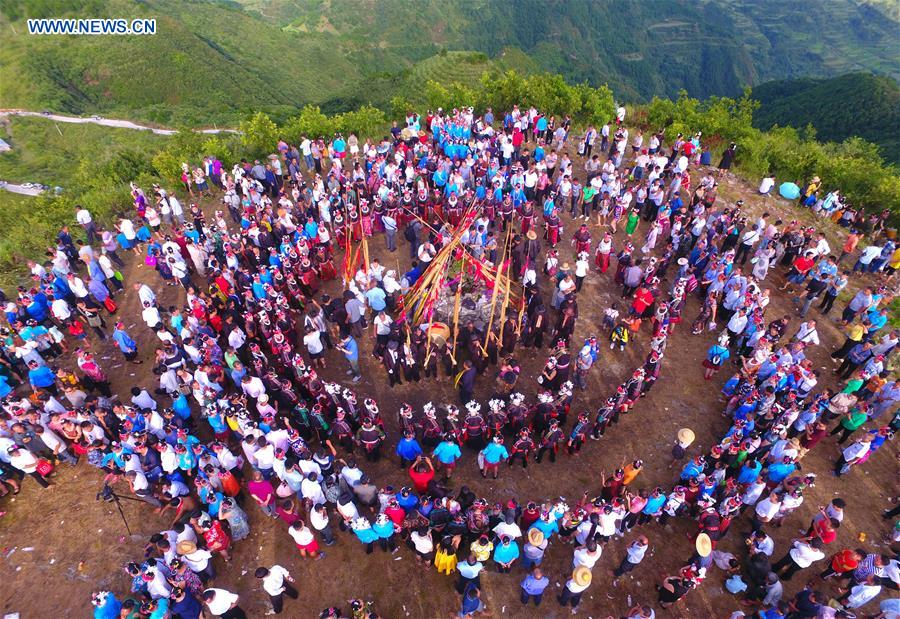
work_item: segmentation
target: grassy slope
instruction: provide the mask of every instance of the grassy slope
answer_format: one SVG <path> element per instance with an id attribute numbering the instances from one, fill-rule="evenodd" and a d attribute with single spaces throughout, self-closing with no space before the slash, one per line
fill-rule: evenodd
<path id="1" fill-rule="evenodd" d="M 65 187 L 71 183 L 81 162 L 97 155 L 119 149 L 132 149 L 152 154 L 164 146 L 169 137 L 154 134 L 150 132 L 85 124 L 57 123 L 40 117 L 10 117 L 0 134 L 13 147 L 12 151 L 0 154 L 0 179 L 15 182 L 40 182 L 48 185 Z M 9 192 L 0 192 L 1 197 Z"/>
<path id="2" fill-rule="evenodd" d="M 153 17 L 158 19 L 156 35 L 139 37 L 42 37 L 26 35 L 23 23 L 4 24 L 2 31 L 5 41 L 0 56 L 1 105 L 37 109 L 49 108 L 74 113 L 121 114 L 163 123 L 203 124 L 234 119 L 236 113 L 260 108 L 275 109 L 324 100 L 358 76 L 353 65 L 323 42 L 291 33 L 240 10 L 217 4 L 151 0 L 138 4 L 117 0 L 104 1 L 103 15 Z"/>
<path id="3" fill-rule="evenodd" d="M 0 154 L 0 179 L 16 182 L 39 182 L 52 186 L 68 187 L 75 182 L 81 165 L 98 159 L 102 160 L 116 152 L 127 151 L 143 153 L 149 157 L 167 143 L 171 138 L 141 131 L 100 126 L 57 123 L 43 118 L 27 117 L 11 117 L 0 133 L 13 147 L 12 151 Z M 38 258 L 46 246 L 52 242 L 59 225 L 71 221 L 72 213 L 66 209 L 64 204 L 54 204 L 38 197 L 20 195 L 0 190 L 0 270 L 0 285 L 9 290 L 10 285 L 21 283 L 25 258 Z M 95 216 L 103 220 L 106 213 L 95 212 Z M 103 201 L 111 199 L 105 193 Z"/>
<path id="4" fill-rule="evenodd" d="M 880 145 L 884 156 L 889 161 L 900 162 L 900 136 L 897 129 L 900 124 L 900 87 L 892 77 L 856 73 L 829 79 L 806 79 L 779 81 L 763 84 L 753 90 L 753 97 L 762 104 L 754 115 L 754 125 L 762 129 L 768 129 L 773 125 L 801 127 L 808 123 L 814 125 L 821 140 L 840 141 L 855 135 Z"/>

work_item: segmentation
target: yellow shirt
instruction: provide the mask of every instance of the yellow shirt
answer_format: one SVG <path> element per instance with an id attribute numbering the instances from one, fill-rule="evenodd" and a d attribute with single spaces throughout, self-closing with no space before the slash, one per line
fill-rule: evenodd
<path id="1" fill-rule="evenodd" d="M 493 543 L 489 542 L 485 545 L 481 545 L 477 540 L 470 545 L 471 552 L 475 555 L 477 561 L 485 562 L 489 560 L 493 549 Z"/>
<path id="2" fill-rule="evenodd" d="M 900 247 L 898 247 L 893 253 L 888 261 L 891 268 L 900 270 Z"/>
<path id="3" fill-rule="evenodd" d="M 862 324 L 858 323 L 854 323 L 849 326 L 847 330 L 848 337 L 852 340 L 858 342 L 862 340 L 863 336 L 866 332 L 866 328 Z"/>

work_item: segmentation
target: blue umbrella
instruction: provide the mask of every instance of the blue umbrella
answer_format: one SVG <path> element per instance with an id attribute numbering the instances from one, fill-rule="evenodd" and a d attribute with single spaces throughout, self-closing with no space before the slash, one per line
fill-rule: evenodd
<path id="1" fill-rule="evenodd" d="M 789 182 L 785 182 L 780 185 L 779 190 L 780 195 L 785 198 L 790 200 L 797 199 L 800 195 L 800 189 L 795 183 Z"/>

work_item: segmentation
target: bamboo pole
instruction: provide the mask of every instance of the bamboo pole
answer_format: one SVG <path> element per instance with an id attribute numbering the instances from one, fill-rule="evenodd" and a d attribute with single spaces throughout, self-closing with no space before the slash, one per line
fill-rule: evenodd
<path id="1" fill-rule="evenodd" d="M 494 287 L 492 293 L 489 321 L 485 333 L 485 342 L 483 347 L 487 346 L 489 336 L 493 323 L 497 297 L 499 293 L 499 288 L 502 284 L 501 280 L 505 268 L 508 268 L 508 261 L 506 257 L 511 236 L 512 226 L 508 226 L 504 245 L 503 254 L 501 258 L 500 266 L 494 279 Z"/>

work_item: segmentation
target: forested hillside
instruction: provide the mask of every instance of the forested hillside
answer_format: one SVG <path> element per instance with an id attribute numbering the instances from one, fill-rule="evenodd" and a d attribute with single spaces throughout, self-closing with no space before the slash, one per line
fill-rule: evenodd
<path id="1" fill-rule="evenodd" d="M 829 79 L 804 79 L 769 82 L 754 88 L 751 96 L 761 104 L 754 114 L 754 125 L 762 129 L 768 129 L 774 125 L 803 127 L 808 123 L 815 127 L 817 136 L 824 141 L 840 141 L 855 135 L 877 144 L 887 160 L 900 164 L 900 85 L 891 77 L 856 73 Z"/>
<path id="2" fill-rule="evenodd" d="M 862 70 L 900 76 L 894 38 L 898 25 L 895 4 L 852 0 L 814 0 L 807 2 L 722 0 L 647 2 L 632 0 L 440 0 L 209 0 L 31 0 L 1 3 L 3 44 L 0 48 L 0 106 L 48 109 L 62 112 L 116 114 L 169 124 L 231 122 L 250 111 L 263 109 L 283 119 L 305 103 L 314 103 L 333 113 L 371 103 L 385 108 L 394 95 L 421 101 L 422 84 L 429 79 L 475 85 L 483 73 L 494 75 L 511 68 L 525 74 L 546 71 L 562 74 L 569 82 L 608 83 L 623 102 L 647 101 L 655 95 L 673 96 L 683 88 L 695 96 L 738 95 L 743 87 L 774 79 L 833 75 Z M 27 36 L 25 17 L 157 17 L 158 34 L 144 37 L 87 37 Z"/>

